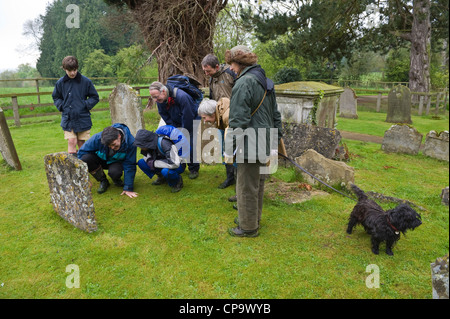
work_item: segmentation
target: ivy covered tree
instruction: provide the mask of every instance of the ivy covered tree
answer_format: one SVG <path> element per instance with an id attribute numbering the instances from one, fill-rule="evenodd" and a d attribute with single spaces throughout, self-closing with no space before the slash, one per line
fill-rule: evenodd
<path id="1" fill-rule="evenodd" d="M 158 63 L 159 80 L 164 83 L 168 77 L 175 74 L 184 74 L 192 77 L 201 83 L 206 84 L 206 80 L 201 66 L 201 62 L 204 56 L 213 51 L 213 40 L 216 20 L 220 11 L 227 5 L 227 0 L 185 0 L 181 1 L 163 0 L 105 0 L 105 2 L 116 7 L 129 9 L 138 24 L 147 46 L 152 55 L 149 60 L 155 55 Z"/>

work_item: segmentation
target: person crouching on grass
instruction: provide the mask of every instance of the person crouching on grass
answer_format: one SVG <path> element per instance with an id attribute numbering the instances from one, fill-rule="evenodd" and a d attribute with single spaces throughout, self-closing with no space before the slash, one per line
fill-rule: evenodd
<path id="1" fill-rule="evenodd" d="M 155 185 L 159 185 L 163 184 L 167 181 L 172 190 L 173 193 L 178 192 L 183 188 L 183 180 L 181 174 L 186 170 L 186 163 L 182 163 L 182 159 L 178 156 L 178 150 L 173 141 L 164 135 L 159 135 L 151 131 L 140 129 L 136 134 L 134 146 L 141 148 L 141 154 L 145 157 L 137 162 L 139 167 L 151 180 L 155 174 L 158 178 L 151 184 Z"/>
<path id="2" fill-rule="evenodd" d="M 91 80 L 82 75 L 78 71 L 78 60 L 73 56 L 66 56 L 62 62 L 62 67 L 65 71 L 66 75 L 58 80 L 55 85 L 52 95 L 55 107 L 62 113 L 61 126 L 64 132 L 65 139 L 68 140 L 68 153 L 76 156 L 77 148 L 80 149 L 84 142 L 90 138 L 90 130 L 92 126 L 90 111 L 99 101 L 99 96 Z"/>

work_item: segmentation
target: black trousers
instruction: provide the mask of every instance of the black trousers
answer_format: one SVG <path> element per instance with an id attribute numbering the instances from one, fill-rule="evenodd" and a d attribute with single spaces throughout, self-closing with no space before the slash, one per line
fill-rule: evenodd
<path id="1" fill-rule="evenodd" d="M 81 159 L 82 161 L 86 162 L 88 167 L 88 171 L 91 172 L 96 171 L 101 165 L 102 169 L 108 169 L 108 174 L 111 178 L 113 180 L 119 180 L 121 177 L 123 173 L 123 166 L 121 162 L 117 162 L 109 164 L 104 160 L 103 160 L 95 154 L 90 153 L 82 156 Z"/>

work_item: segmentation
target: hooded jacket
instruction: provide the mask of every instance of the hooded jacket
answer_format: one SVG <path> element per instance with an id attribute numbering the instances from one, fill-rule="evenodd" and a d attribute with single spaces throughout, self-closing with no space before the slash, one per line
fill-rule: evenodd
<path id="1" fill-rule="evenodd" d="M 122 141 L 119 150 L 113 154 L 112 153 L 109 147 L 101 143 L 102 132 L 95 134 L 87 141 L 83 145 L 79 150 L 77 155 L 80 160 L 84 154 L 91 153 L 96 154 L 101 159 L 105 161 L 108 165 L 117 162 L 122 162 L 124 173 L 124 184 L 123 191 L 133 191 L 136 171 L 136 148 L 133 144 L 135 140 L 129 129 L 125 124 L 116 123 L 111 126 L 118 129 L 122 135 Z"/>
<path id="2" fill-rule="evenodd" d="M 179 167 L 181 163 L 181 159 L 178 155 L 178 151 L 174 143 L 165 135 L 159 135 L 151 131 L 140 129 L 136 134 L 134 145 L 141 148 L 141 153 L 144 157 L 145 162 L 151 167 L 162 169 L 164 168 L 175 169 Z"/>
<path id="3" fill-rule="evenodd" d="M 258 65 L 252 65 L 244 69 L 236 80 L 232 92 L 230 103 L 229 124 L 232 134 L 227 133 L 226 140 L 226 145 L 233 145 L 233 151 L 236 155 L 239 163 L 239 156 L 245 160 L 259 159 L 260 163 L 266 163 L 268 157 L 271 149 L 278 150 L 278 143 L 282 136 L 281 115 L 277 108 L 277 105 L 273 82 L 266 78 L 264 70 Z M 267 88 L 267 93 L 265 97 L 263 96 Z M 236 142 L 232 144 L 233 136 Z M 265 136 L 260 135 L 265 132 Z M 231 154 L 225 149 L 226 153 Z"/>
<path id="4" fill-rule="evenodd" d="M 54 104 L 61 113 L 62 111 L 61 126 L 64 131 L 69 131 L 80 132 L 88 130 L 92 127 L 92 123 L 90 114 L 90 110 L 99 102 L 99 96 L 91 80 L 77 72 L 76 78 L 72 79 L 66 75 L 58 80 L 55 85 L 52 95 L 54 102 Z"/>

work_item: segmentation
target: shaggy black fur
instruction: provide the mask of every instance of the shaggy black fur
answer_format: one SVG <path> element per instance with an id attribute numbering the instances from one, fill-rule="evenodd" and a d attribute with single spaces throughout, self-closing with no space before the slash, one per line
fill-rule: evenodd
<path id="1" fill-rule="evenodd" d="M 386 254 L 393 255 L 392 249 L 394 245 L 400 238 L 400 231 L 404 234 L 410 229 L 412 230 L 422 224 L 420 215 L 416 211 L 406 204 L 401 204 L 393 209 L 385 211 L 375 202 L 367 197 L 365 193 L 355 185 L 352 185 L 352 189 L 358 198 L 358 202 L 355 206 L 350 216 L 347 230 L 347 234 L 351 234 L 354 227 L 358 224 L 362 225 L 367 233 L 371 235 L 372 251 L 375 255 L 379 253 L 379 246 L 382 241 L 386 242 Z"/>

